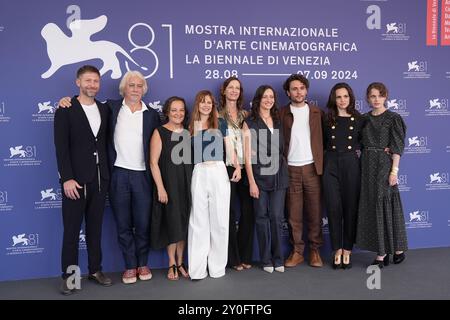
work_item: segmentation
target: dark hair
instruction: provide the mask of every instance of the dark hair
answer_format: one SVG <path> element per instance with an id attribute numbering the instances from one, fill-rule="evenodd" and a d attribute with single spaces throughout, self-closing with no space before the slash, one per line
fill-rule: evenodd
<path id="1" fill-rule="evenodd" d="M 259 112 L 260 106 L 261 101 L 265 91 L 269 89 L 273 91 L 274 97 L 274 104 L 270 111 L 270 114 L 274 122 L 274 123 L 279 121 L 279 116 L 277 104 L 277 96 L 275 91 L 271 86 L 267 85 L 260 85 L 262 86 L 258 87 L 253 98 L 250 117 L 255 120 L 260 118 Z"/>
<path id="2" fill-rule="evenodd" d="M 215 99 L 211 91 L 207 90 L 201 90 L 196 95 L 194 104 L 189 125 L 189 129 L 191 136 L 195 135 L 194 129 L 194 125 L 196 121 L 200 121 L 201 119 L 199 109 L 199 104 L 204 101 L 207 96 L 211 97 L 212 103 L 212 109 L 208 121 L 208 129 L 218 129 L 218 114 Z"/>
<path id="3" fill-rule="evenodd" d="M 309 81 L 307 78 L 300 74 L 292 74 L 286 79 L 283 85 L 283 90 L 284 88 L 285 93 L 289 91 L 290 87 L 290 83 L 297 80 L 298 81 L 299 81 L 305 85 L 306 89 L 309 89 Z"/>
<path id="4" fill-rule="evenodd" d="M 336 102 L 336 91 L 339 89 L 346 89 L 350 98 L 349 105 L 347 108 L 347 112 L 353 116 L 357 116 L 361 114 L 357 111 L 355 107 L 355 97 L 352 88 L 346 83 L 336 83 L 332 88 L 330 92 L 327 104 L 328 113 L 327 115 L 328 125 L 332 125 L 336 124 L 336 119 L 338 112 Z"/>
<path id="5" fill-rule="evenodd" d="M 183 127 L 187 127 L 188 112 L 184 98 L 176 96 L 171 96 L 165 101 L 163 107 L 162 112 L 164 116 L 164 123 L 167 123 L 168 121 L 168 117 L 170 110 L 170 108 L 173 102 L 178 101 L 182 102 L 184 106 L 185 112 L 185 116 L 183 122 Z"/>
<path id="6" fill-rule="evenodd" d="M 243 87 L 241 82 L 237 77 L 233 76 L 231 76 L 222 83 L 220 90 L 220 106 L 221 110 L 225 108 L 226 106 L 226 100 L 225 91 L 228 86 L 231 82 L 232 81 L 238 81 L 240 85 L 240 92 L 239 97 L 237 101 L 237 107 L 238 111 L 242 110 L 243 108 L 243 98 L 244 100 L 243 93 Z"/>
<path id="7" fill-rule="evenodd" d="M 370 84 L 369 85 L 366 91 L 366 99 L 368 103 L 369 101 L 370 90 L 375 89 L 379 91 L 381 96 L 386 98 L 387 100 L 388 96 L 388 90 L 386 86 L 383 83 L 379 82 L 374 82 Z"/>
<path id="8" fill-rule="evenodd" d="M 100 78 L 100 73 L 98 69 L 94 66 L 90 65 L 84 65 L 77 70 L 77 75 L 76 73 L 77 78 L 79 78 L 85 73 L 96 73 Z"/>

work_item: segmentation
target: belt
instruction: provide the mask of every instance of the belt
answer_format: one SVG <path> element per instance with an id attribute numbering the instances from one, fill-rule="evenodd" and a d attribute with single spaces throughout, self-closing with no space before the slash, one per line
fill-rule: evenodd
<path id="1" fill-rule="evenodd" d="M 384 151 L 385 149 L 386 148 L 372 147 L 364 147 L 365 150 L 374 151 Z"/>
<path id="2" fill-rule="evenodd" d="M 205 161 L 195 164 L 196 165 L 209 166 L 213 166 L 218 165 L 222 162 L 223 164 L 223 161 L 219 160 L 216 161 L 212 160 L 208 160 L 210 161 Z"/>
<path id="3" fill-rule="evenodd" d="M 347 150 L 349 149 L 344 150 L 328 149 L 326 149 L 326 152 L 339 153 L 354 153 L 354 152 L 359 150 L 360 149 Z"/>

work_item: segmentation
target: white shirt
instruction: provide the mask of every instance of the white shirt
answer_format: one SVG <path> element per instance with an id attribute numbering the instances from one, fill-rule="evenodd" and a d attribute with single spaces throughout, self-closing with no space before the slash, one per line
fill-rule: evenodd
<path id="1" fill-rule="evenodd" d="M 288 165 L 293 166 L 303 166 L 314 162 L 312 153 L 311 142 L 311 137 L 309 121 L 309 117 L 310 109 L 308 104 L 304 104 L 306 105 L 302 107 L 295 107 L 291 105 L 290 109 L 293 114 L 293 119 L 294 117 L 291 133 L 288 156 Z"/>
<path id="2" fill-rule="evenodd" d="M 94 103 L 94 104 L 89 105 L 85 105 L 81 104 L 82 107 L 85 113 L 94 136 L 97 136 L 101 123 L 101 118 L 99 110 L 95 102 Z"/>
<path id="3" fill-rule="evenodd" d="M 123 102 L 123 103 L 118 115 L 114 133 L 114 144 L 117 155 L 114 165 L 123 168 L 131 170 L 142 171 L 146 171 L 143 142 L 143 112 L 148 110 L 144 103 L 142 103 L 142 109 L 132 113 L 130 108 Z"/>

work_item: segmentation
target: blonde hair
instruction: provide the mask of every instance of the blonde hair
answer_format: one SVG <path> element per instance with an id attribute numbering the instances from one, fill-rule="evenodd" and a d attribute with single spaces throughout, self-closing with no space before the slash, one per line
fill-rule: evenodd
<path id="1" fill-rule="evenodd" d="M 147 81 L 146 80 L 142 74 L 138 71 L 133 71 L 129 70 L 131 71 L 126 72 L 124 76 L 122 78 L 119 85 L 119 92 L 122 97 L 124 97 L 124 94 L 125 88 L 128 82 L 131 77 L 136 77 L 143 81 L 143 95 L 145 95 L 147 93 L 148 89 Z"/>

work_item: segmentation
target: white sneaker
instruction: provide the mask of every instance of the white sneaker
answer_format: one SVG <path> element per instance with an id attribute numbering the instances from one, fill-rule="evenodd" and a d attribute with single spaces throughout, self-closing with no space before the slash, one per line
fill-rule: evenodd
<path id="1" fill-rule="evenodd" d="M 283 266 L 278 266 L 280 267 L 275 267 L 275 271 L 283 273 L 284 271 L 285 273 L 285 267 Z"/>
<path id="2" fill-rule="evenodd" d="M 263 270 L 269 273 L 273 273 L 274 269 L 274 267 L 272 266 L 266 266 L 268 267 L 263 267 Z"/>

